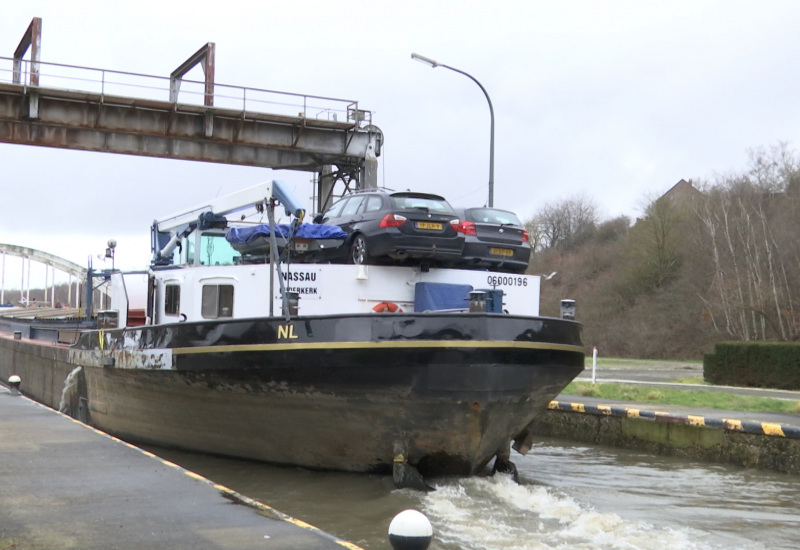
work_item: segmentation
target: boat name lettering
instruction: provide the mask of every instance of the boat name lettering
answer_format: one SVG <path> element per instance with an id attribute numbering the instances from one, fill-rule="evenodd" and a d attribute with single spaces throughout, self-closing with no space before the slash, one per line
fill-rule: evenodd
<path id="1" fill-rule="evenodd" d="M 501 276 L 497 276 L 491 275 L 487 277 L 487 283 L 493 287 L 500 286 L 515 286 L 524 287 L 528 286 L 528 281 L 527 277 Z"/>
<path id="2" fill-rule="evenodd" d="M 298 294 L 305 295 L 312 295 L 310 294 L 317 295 L 319 290 L 315 287 L 287 287 L 287 291 L 293 292 L 297 292 Z"/>
<path id="3" fill-rule="evenodd" d="M 287 272 L 283 273 L 284 280 L 295 282 L 305 282 L 303 281 L 315 282 L 317 273 L 315 272 L 304 272 L 301 271 L 297 272 Z"/>
<path id="4" fill-rule="evenodd" d="M 280 339 L 295 339 L 299 337 L 294 334 L 294 325 L 291 324 L 287 325 L 278 325 L 277 338 Z"/>

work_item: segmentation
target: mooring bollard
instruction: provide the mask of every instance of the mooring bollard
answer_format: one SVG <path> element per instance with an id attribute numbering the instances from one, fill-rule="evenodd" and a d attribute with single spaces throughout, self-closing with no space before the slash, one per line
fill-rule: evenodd
<path id="1" fill-rule="evenodd" d="M 20 340 L 22 336 L 22 335 L 21 331 L 14 331 L 14 339 L 16 340 Z"/>
<path id="2" fill-rule="evenodd" d="M 432 540 L 433 534 L 433 529 L 431 523 L 425 515 L 413 509 L 408 509 L 396 515 L 389 526 L 389 538 L 391 545 L 394 550 L 424 550 L 428 548 Z"/>
<path id="3" fill-rule="evenodd" d="M 471 291 L 469 294 L 469 312 L 486 312 L 486 292 L 482 291 Z"/>
<path id="4" fill-rule="evenodd" d="M 14 392 L 19 392 L 19 388 L 21 383 L 21 378 L 17 375 L 10 375 L 8 381 L 9 385 L 13 393 Z"/>

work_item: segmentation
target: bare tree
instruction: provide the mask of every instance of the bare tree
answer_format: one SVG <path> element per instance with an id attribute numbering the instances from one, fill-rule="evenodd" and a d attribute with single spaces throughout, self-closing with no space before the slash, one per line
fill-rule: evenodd
<path id="1" fill-rule="evenodd" d="M 704 298 L 717 327 L 732 337 L 748 340 L 795 340 L 800 338 L 797 304 L 800 288 L 800 257 L 798 253 L 798 199 L 790 190 L 796 185 L 800 171 L 796 157 L 783 144 L 768 152 L 751 153 L 751 165 L 746 175 L 724 177 L 712 187 L 699 215 L 706 229 L 715 271 L 709 292 Z"/>
<path id="2" fill-rule="evenodd" d="M 687 209 L 662 198 L 651 202 L 645 212 L 645 217 L 640 221 L 642 250 L 641 267 L 650 287 L 660 287 L 675 277 L 679 266 L 680 237 L 678 227 L 688 214 Z"/>
<path id="3" fill-rule="evenodd" d="M 595 233 L 599 219 L 598 209 L 594 202 L 582 195 L 578 195 L 559 202 L 546 204 L 535 216 L 531 223 L 535 224 L 539 228 L 542 248 L 559 248 L 563 250 L 569 250 L 585 242 Z"/>

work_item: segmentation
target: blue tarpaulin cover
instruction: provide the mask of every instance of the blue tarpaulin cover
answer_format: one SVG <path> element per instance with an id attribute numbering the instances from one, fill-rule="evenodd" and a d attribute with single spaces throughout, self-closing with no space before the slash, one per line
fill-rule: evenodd
<path id="1" fill-rule="evenodd" d="M 347 235 L 345 231 L 338 226 L 319 224 L 301 224 L 298 228 L 295 236 L 300 238 L 319 239 L 344 239 Z M 242 228 L 234 227 L 230 227 L 226 233 L 226 238 L 228 242 L 245 244 L 251 242 L 259 237 L 268 237 L 270 233 L 269 225 L 265 224 L 255 226 Z M 289 224 L 275 224 L 276 236 L 286 237 L 290 236 L 291 228 Z"/>
<path id="2" fill-rule="evenodd" d="M 420 282 L 415 285 L 415 303 L 414 308 L 415 312 L 432 311 L 448 309 L 464 309 L 469 307 L 469 294 L 473 289 L 472 285 L 462 284 Z"/>

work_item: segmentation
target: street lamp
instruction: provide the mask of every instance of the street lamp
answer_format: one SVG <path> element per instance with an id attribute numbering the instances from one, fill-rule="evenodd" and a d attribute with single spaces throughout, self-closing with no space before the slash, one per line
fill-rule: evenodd
<path id="1" fill-rule="evenodd" d="M 490 157 L 489 174 L 488 197 L 488 206 L 493 208 L 494 182 L 494 114 L 491 100 L 487 92 L 478 80 L 466 72 L 439 62 L 416 53 L 412 53 L 411 58 L 428 65 L 433 68 L 440 67 L 446 68 L 463 75 L 469 78 L 478 85 L 485 96 L 489 105 L 491 126 L 490 133 Z"/>
<path id="2" fill-rule="evenodd" d="M 117 243 L 113 238 L 107 242 L 107 247 L 105 253 L 105 257 L 106 259 L 110 258 L 112 261 L 112 271 L 114 271 L 115 254 L 115 250 Z"/>

